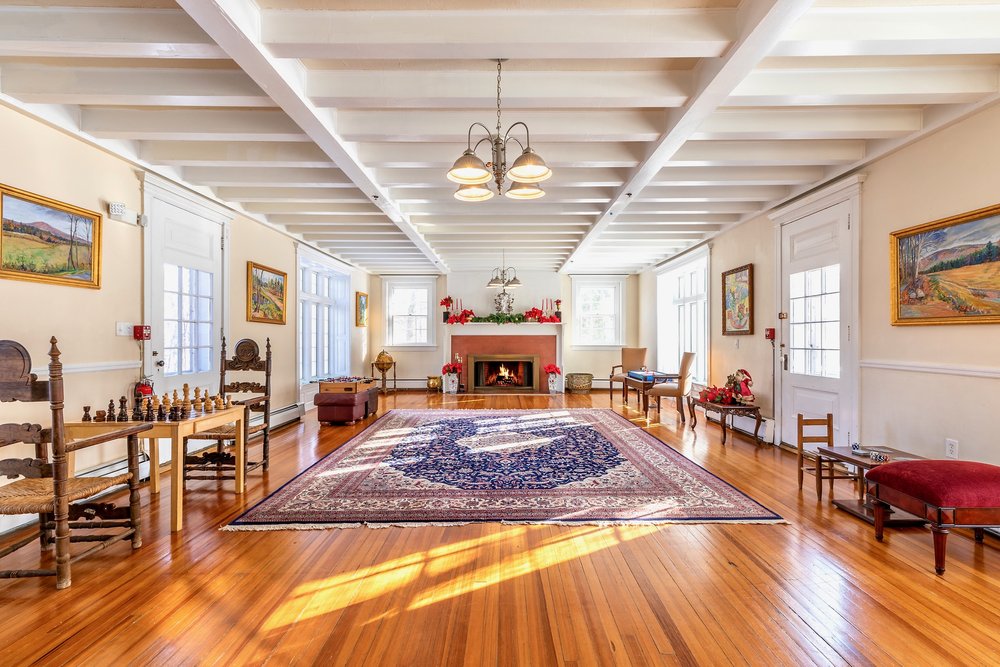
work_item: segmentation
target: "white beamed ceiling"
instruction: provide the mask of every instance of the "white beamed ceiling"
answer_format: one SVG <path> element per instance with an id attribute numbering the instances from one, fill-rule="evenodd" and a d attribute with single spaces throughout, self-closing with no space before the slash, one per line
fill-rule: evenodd
<path id="1" fill-rule="evenodd" d="M 435 273 L 497 265 L 501 250 L 519 268 L 629 274 L 663 261 L 761 212 L 817 187 L 998 100 L 1000 96 L 1000 1 L 811 0 L 433 0 L 64 0 L 0 0 L 0 100 L 230 204 L 359 267 L 380 274 Z M 467 129 L 473 121 L 495 127 L 495 58 L 504 58 L 503 125 L 523 120 L 531 128 L 531 144 L 555 171 L 541 200 L 458 203 L 444 173 L 465 148 Z"/>

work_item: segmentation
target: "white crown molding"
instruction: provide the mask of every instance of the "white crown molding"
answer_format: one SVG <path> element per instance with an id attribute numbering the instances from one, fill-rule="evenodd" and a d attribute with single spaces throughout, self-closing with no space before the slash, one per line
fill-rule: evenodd
<path id="1" fill-rule="evenodd" d="M 133 370 L 141 367 L 141 362 L 138 360 L 131 360 L 127 361 L 120 361 L 98 362 L 74 364 L 63 364 L 63 375 L 74 374 Z M 31 368 L 31 372 L 35 374 L 41 379 L 48 379 L 48 365 Z"/>
<path id="2" fill-rule="evenodd" d="M 862 183 L 866 180 L 866 174 L 858 173 L 833 183 L 782 207 L 767 213 L 768 217 L 777 225 L 786 224 L 859 195 Z"/>
<path id="3" fill-rule="evenodd" d="M 868 359 L 860 362 L 861 368 L 867 368 L 908 372 L 994 379 L 1000 379 L 1000 368 L 968 366 L 951 364 L 930 364 L 926 363 Z"/>

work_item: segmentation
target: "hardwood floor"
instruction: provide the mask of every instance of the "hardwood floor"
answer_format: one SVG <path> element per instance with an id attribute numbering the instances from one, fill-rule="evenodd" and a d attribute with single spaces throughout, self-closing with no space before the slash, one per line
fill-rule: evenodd
<path id="1" fill-rule="evenodd" d="M 664 409 L 662 426 L 653 411 L 649 431 L 787 519 L 788 525 L 681 525 L 611 527 L 511 526 L 492 524 L 440 527 L 230 533 L 217 529 L 366 426 L 319 428 L 311 411 L 302 424 L 281 431 L 272 441 L 272 469 L 266 476 L 252 472 L 242 499 L 229 492 L 233 482 L 188 482 L 183 534 L 169 533 L 169 483 L 155 500 L 143 488 L 143 547 L 132 555 L 125 543 L 73 565 L 73 587 L 57 593 L 52 579 L 0 581 L 0 664 L 121 664 L 574 665 L 817 664 L 924 665 L 1000 663 L 1000 541 L 988 536 L 985 546 L 976 546 L 968 532 L 956 531 L 950 541 L 947 575 L 934 575 L 930 533 L 923 529 L 890 529 L 884 544 L 874 542 L 872 527 L 817 499 L 811 485 L 797 491 L 794 455 L 735 436 L 722 448 L 718 426 L 701 421 L 694 432 L 677 424 L 675 411 Z M 609 407 L 607 394 L 599 391 L 589 396 L 448 396 L 404 393 L 384 399 L 384 407 L 506 408 Z M 38 562 L 38 551 L 30 546 L 4 562 L 28 568 Z M 613 407 L 635 420 L 642 415 L 623 408 L 616 397 Z M 838 495 L 853 492 L 845 482 Z"/>

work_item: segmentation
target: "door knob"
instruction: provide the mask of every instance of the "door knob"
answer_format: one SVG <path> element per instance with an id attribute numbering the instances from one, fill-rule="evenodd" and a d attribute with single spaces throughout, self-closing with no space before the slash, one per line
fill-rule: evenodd
<path id="1" fill-rule="evenodd" d="M 163 360 L 159 360 L 154 364 L 158 367 L 162 367 L 165 365 L 165 361 Z"/>

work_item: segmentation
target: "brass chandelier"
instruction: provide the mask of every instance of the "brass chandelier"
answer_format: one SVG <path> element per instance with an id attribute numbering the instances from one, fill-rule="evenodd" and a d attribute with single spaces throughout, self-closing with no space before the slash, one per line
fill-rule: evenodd
<path id="1" fill-rule="evenodd" d="M 447 174 L 449 180 L 460 185 L 454 195 L 456 199 L 463 201 L 485 201 L 494 197 L 494 191 L 486 184 L 493 180 L 496 185 L 496 192 L 512 199 L 534 199 L 544 196 L 544 190 L 537 184 L 551 177 L 552 173 L 541 157 L 531 149 L 529 127 L 523 122 L 516 122 L 502 134 L 501 111 L 501 91 L 502 59 L 497 59 L 497 122 L 495 134 L 482 123 L 473 123 L 468 130 L 467 149 L 456 161 Z M 507 169 L 506 148 L 509 141 L 514 141 L 521 149 L 521 153 Z M 484 141 L 491 145 L 491 161 L 484 163 L 475 152 Z M 486 130 L 487 136 L 480 139 L 474 148 L 471 143 L 471 135 L 476 126 Z M 523 127 L 526 137 L 524 145 L 510 133 L 518 126 Z M 506 179 L 512 181 L 505 191 L 503 186 Z"/>

